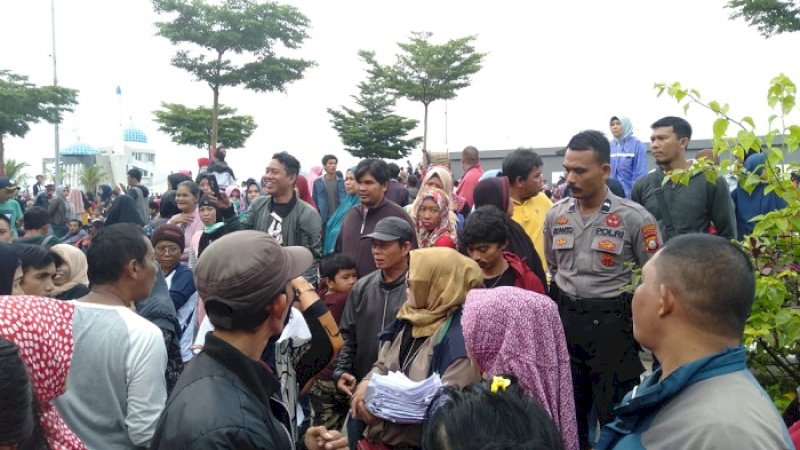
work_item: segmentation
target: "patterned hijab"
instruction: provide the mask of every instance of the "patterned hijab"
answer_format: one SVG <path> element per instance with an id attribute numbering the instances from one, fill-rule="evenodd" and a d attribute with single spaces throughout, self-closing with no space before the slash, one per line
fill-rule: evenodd
<path id="1" fill-rule="evenodd" d="M 566 450 L 578 450 L 576 421 L 569 356 L 563 328 L 556 304 L 547 296 L 514 287 L 499 287 L 492 289 L 476 289 L 468 292 L 462 318 L 463 333 L 468 352 L 477 362 L 483 372 L 490 376 L 511 373 L 517 377 L 527 394 L 536 399 L 550 414 L 561 434 Z"/>
<path id="2" fill-rule="evenodd" d="M 452 176 L 450 172 L 446 167 L 440 166 L 432 166 L 427 172 L 419 185 L 419 191 L 423 192 L 427 190 L 427 184 L 430 179 L 436 177 L 441 181 L 442 189 L 447 195 L 451 208 L 454 209 L 455 205 L 453 202 L 454 191 Z M 420 204 L 423 200 L 421 195 L 418 195 L 412 204 L 406 206 L 406 212 L 415 217 Z"/>
<path id="3" fill-rule="evenodd" d="M 52 299 L 27 296 L 1 296 L 0 301 L 0 335 L 18 345 L 20 355 L 28 370 L 39 410 L 39 421 L 50 448 L 61 450 L 82 450 L 87 448 L 64 422 L 52 402 L 56 398 L 65 392 L 73 351 L 73 333 L 72 324 L 75 308 L 75 304 Z"/>
<path id="4" fill-rule="evenodd" d="M 410 290 L 414 297 L 415 307 L 406 302 L 400 309 L 396 317 L 412 324 L 412 337 L 418 338 L 431 336 L 463 303 L 469 290 L 483 285 L 483 273 L 476 262 L 452 249 L 444 247 L 433 247 L 414 250 L 410 254 L 408 282 L 414 288 Z"/>
<path id="5" fill-rule="evenodd" d="M 456 227 L 457 220 L 453 212 L 450 207 L 450 200 L 443 190 L 436 188 L 429 188 L 417 197 L 422 199 L 415 203 L 415 207 L 412 212 L 415 223 L 419 246 L 421 248 L 431 247 L 435 244 L 437 240 L 443 236 L 449 236 L 457 246 L 458 233 Z M 439 210 L 439 221 L 435 228 L 431 231 L 426 230 L 422 225 L 419 215 L 419 209 L 425 200 L 432 200 L 437 206 Z"/>

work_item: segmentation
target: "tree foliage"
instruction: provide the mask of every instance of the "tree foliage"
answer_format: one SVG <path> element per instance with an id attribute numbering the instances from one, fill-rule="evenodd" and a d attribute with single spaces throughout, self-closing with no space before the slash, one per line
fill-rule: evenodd
<path id="1" fill-rule="evenodd" d="M 302 78 L 304 71 L 314 65 L 313 61 L 277 56 L 281 50 L 298 49 L 307 36 L 308 19 L 295 7 L 274 2 L 260 2 L 256 0 L 224 0 L 212 3 L 201 0 L 152 0 L 157 13 L 176 15 L 171 21 L 157 22 L 158 34 L 170 40 L 174 44 L 188 44 L 193 50 L 180 49 L 172 59 L 172 64 L 192 74 L 197 80 L 207 82 L 213 94 L 211 126 L 210 157 L 214 159 L 213 150 L 217 143 L 217 116 L 219 109 L 219 93 L 222 86 L 243 86 L 247 89 L 259 92 L 285 91 L 287 84 Z"/>
<path id="2" fill-rule="evenodd" d="M 476 36 L 470 36 L 453 39 L 439 45 L 430 42 L 433 33 L 425 32 L 413 32 L 410 41 L 405 43 L 398 43 L 401 51 L 396 57 L 396 62 L 392 65 L 382 65 L 376 60 L 374 52 L 362 51 L 360 53 L 370 66 L 369 72 L 372 77 L 382 80 L 393 93 L 414 102 L 422 103 L 424 107 L 423 151 L 427 150 L 428 106 L 435 101 L 455 98 L 457 91 L 471 85 L 471 76 L 480 71 L 485 54 L 477 52 L 473 44 Z"/>
<path id="3" fill-rule="evenodd" d="M 800 124 L 787 123 L 788 116 L 796 110 L 796 86 L 789 78 L 782 74 L 772 79 L 767 95 L 767 103 L 776 112 L 768 118 L 765 132 L 757 133 L 756 122 L 751 116 L 744 116 L 737 120 L 730 113 L 729 105 L 715 101 L 702 101 L 699 91 L 685 88 L 678 83 L 656 85 L 659 95 L 666 93 L 684 105 L 686 111 L 690 105 L 699 105 L 711 111 L 717 118 L 713 125 L 714 154 L 729 156 L 718 165 L 704 158 L 685 171 L 674 170 L 672 177 L 679 182 L 686 182 L 697 173 L 704 173 L 712 182 L 718 175 L 734 174 L 742 188 L 750 193 L 759 184 L 766 185 L 764 193 L 774 192 L 788 203 L 787 207 L 754 218 L 755 225 L 752 233 L 739 245 L 751 257 L 755 267 L 756 295 L 744 334 L 744 344 L 750 350 L 748 365 L 771 396 L 777 407 L 782 410 L 796 398 L 796 390 L 800 384 L 800 277 L 800 189 L 791 183 L 791 173 L 796 173 L 800 168 L 797 164 L 784 161 L 786 155 L 797 151 L 800 144 Z M 763 152 L 767 158 L 762 171 L 744 171 L 741 162 L 749 151 Z"/>
<path id="4" fill-rule="evenodd" d="M 793 0 L 729 0 L 726 7 L 734 11 L 731 15 L 732 19 L 742 18 L 751 26 L 756 27 L 763 36 L 767 38 L 779 34 L 800 31 L 800 2 Z"/>
<path id="5" fill-rule="evenodd" d="M 79 175 L 79 182 L 83 187 L 85 192 L 90 193 L 94 193 L 97 189 L 97 185 L 101 183 L 108 176 L 101 167 L 95 164 L 95 165 L 84 166 Z"/>
<path id="6" fill-rule="evenodd" d="M 29 176 L 22 171 L 27 167 L 31 167 L 28 163 L 23 161 L 18 162 L 14 159 L 7 159 L 4 163 L 5 172 L 5 176 L 17 182 L 17 184 L 21 186 L 27 183 Z"/>
<path id="7" fill-rule="evenodd" d="M 4 139 L 6 135 L 18 137 L 24 137 L 29 131 L 32 124 L 44 121 L 52 124 L 61 123 L 64 112 L 71 112 L 77 103 L 77 91 L 69 88 L 54 86 L 45 86 L 39 87 L 29 82 L 26 76 L 16 74 L 6 70 L 0 70 L 0 175 L 5 174 L 4 161 Z"/>
<path id="8" fill-rule="evenodd" d="M 190 108 L 184 105 L 171 103 L 162 103 L 162 109 L 154 112 L 156 122 L 160 125 L 159 130 L 170 135 L 173 141 L 180 145 L 189 145 L 200 149 L 209 148 L 212 141 L 212 108 L 201 106 L 194 108 Z M 237 109 L 219 105 L 218 120 L 218 145 L 227 148 L 242 148 L 247 140 L 253 133 L 257 127 L 254 118 L 248 115 L 235 115 Z"/>
<path id="9" fill-rule="evenodd" d="M 357 110 L 344 107 L 339 110 L 328 109 L 333 127 L 338 133 L 347 151 L 355 157 L 362 158 L 372 157 L 390 159 L 398 159 L 405 156 L 422 141 L 421 137 L 406 139 L 407 134 L 417 126 L 418 121 L 394 114 L 395 99 L 393 95 L 387 92 L 381 80 L 371 79 L 358 85 L 360 94 L 352 97 L 361 109 Z"/>

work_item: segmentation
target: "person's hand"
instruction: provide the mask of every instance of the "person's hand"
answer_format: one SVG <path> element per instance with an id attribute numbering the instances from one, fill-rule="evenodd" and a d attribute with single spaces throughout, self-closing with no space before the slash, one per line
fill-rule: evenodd
<path id="1" fill-rule="evenodd" d="M 301 292 L 310 289 L 314 289 L 313 285 L 309 282 L 302 276 L 298 276 L 290 281 L 290 287 L 296 291 L 300 291 Z"/>
<path id="2" fill-rule="evenodd" d="M 210 201 L 212 205 L 222 210 L 227 209 L 231 207 L 231 203 L 229 199 L 224 192 L 220 192 L 218 198 L 211 193 L 206 194 Z"/>
<path id="3" fill-rule="evenodd" d="M 126 192 L 127 190 L 124 184 L 120 182 L 118 185 L 122 193 Z"/>
<path id="4" fill-rule="evenodd" d="M 304 440 L 306 447 L 310 450 L 327 450 L 344 449 L 348 448 L 348 442 L 347 438 L 343 437 L 339 431 L 332 430 L 328 430 L 323 426 L 316 427 L 311 427 L 306 430 Z"/>
<path id="5" fill-rule="evenodd" d="M 364 400 L 369 381 L 364 379 L 358 386 L 355 392 L 351 398 L 351 409 L 353 414 L 368 425 L 373 425 L 380 420 L 372 414 L 365 406 Z"/>
<path id="6" fill-rule="evenodd" d="M 194 218 L 194 215 L 189 213 L 180 213 L 175 215 L 169 219 L 168 223 L 175 225 L 189 224 L 193 222 Z"/>
<path id="7" fill-rule="evenodd" d="M 354 376 L 348 373 L 342 373 L 337 382 L 337 389 L 348 396 L 352 396 L 354 390 L 356 386 L 356 380 Z"/>

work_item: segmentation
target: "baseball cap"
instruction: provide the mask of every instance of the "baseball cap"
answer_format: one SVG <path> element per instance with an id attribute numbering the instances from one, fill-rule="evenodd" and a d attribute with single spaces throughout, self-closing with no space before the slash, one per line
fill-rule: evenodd
<path id="1" fill-rule="evenodd" d="M 281 247 L 269 234 L 259 231 L 248 230 L 234 232 L 215 241 L 205 249 L 195 269 L 195 282 L 199 296 L 204 300 L 206 312 L 213 326 L 225 329 L 246 330 L 255 328 L 267 318 L 266 305 L 284 291 L 288 282 L 304 273 L 312 265 L 313 259 L 310 251 L 303 247 Z"/>
<path id="2" fill-rule="evenodd" d="M 404 219 L 397 217 L 387 217 L 382 219 L 377 223 L 373 232 L 362 237 L 362 239 L 366 238 L 370 238 L 385 242 L 398 240 L 405 241 L 412 241 L 414 231 L 409 223 Z"/>
<path id="3" fill-rule="evenodd" d="M 19 187 L 15 181 L 7 177 L 0 177 L 0 189 L 9 190 L 17 190 L 20 188 Z"/>

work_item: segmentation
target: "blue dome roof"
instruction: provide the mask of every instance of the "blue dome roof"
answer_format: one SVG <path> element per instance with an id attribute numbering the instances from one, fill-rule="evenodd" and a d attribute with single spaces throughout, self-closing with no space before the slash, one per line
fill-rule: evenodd
<path id="1" fill-rule="evenodd" d="M 132 142 L 147 143 L 148 141 L 146 134 L 141 130 L 135 127 L 131 126 L 123 131 L 123 140 L 126 142 Z"/>
<path id="2" fill-rule="evenodd" d="M 73 145 L 72 145 L 60 150 L 60 156 L 76 156 L 95 155 L 99 153 L 99 150 L 87 144 L 79 142 Z"/>

